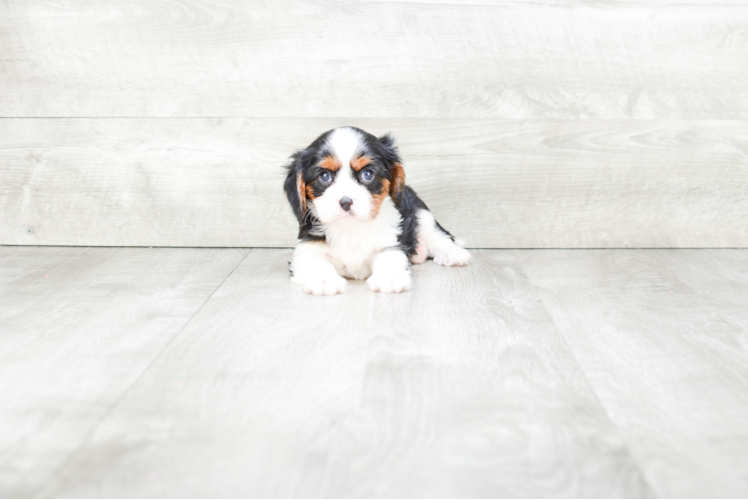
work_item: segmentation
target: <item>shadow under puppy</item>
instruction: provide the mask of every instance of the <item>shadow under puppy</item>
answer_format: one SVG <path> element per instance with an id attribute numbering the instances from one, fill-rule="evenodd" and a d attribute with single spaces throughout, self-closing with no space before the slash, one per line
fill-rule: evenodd
<path id="1" fill-rule="evenodd" d="M 463 266 L 470 261 L 470 253 L 456 244 L 453 236 L 438 224 L 426 205 L 405 182 L 403 166 L 392 138 L 388 135 L 378 138 L 356 127 L 339 127 L 324 133 L 308 147 L 295 153 L 286 169 L 285 192 L 299 222 L 299 239 L 290 266 L 293 282 L 301 286 L 304 292 L 317 295 L 332 295 L 346 291 L 346 278 L 366 279 L 369 290 L 385 293 L 409 291 L 411 284 L 409 263 L 420 264 L 430 257 L 441 266 Z"/>

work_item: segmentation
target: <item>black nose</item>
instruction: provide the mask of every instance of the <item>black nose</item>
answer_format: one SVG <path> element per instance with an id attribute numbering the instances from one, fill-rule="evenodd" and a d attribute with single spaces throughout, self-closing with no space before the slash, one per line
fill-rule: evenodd
<path id="1" fill-rule="evenodd" d="M 353 201 L 348 197 L 344 197 L 340 200 L 340 204 L 342 208 L 346 211 L 350 211 L 350 207 L 353 203 Z"/>

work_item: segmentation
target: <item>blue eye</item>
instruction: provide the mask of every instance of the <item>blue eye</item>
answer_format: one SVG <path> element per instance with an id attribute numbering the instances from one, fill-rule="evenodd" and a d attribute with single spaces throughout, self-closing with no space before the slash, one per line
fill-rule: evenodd
<path id="1" fill-rule="evenodd" d="M 323 183 L 328 183 L 331 181 L 332 177 L 330 173 L 326 171 L 322 173 L 321 173 L 319 177 L 319 180 Z"/>
<path id="2" fill-rule="evenodd" d="M 370 181 L 373 179 L 374 175 L 373 171 L 371 170 L 364 170 L 362 173 L 362 179 L 365 181 Z"/>

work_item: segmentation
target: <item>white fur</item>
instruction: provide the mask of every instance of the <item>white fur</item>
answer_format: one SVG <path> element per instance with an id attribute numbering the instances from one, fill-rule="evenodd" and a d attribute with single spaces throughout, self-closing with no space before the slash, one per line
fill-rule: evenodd
<path id="1" fill-rule="evenodd" d="M 356 181 L 353 170 L 350 165 L 351 161 L 357 158 L 360 153 L 361 137 L 357 131 L 345 127 L 334 130 L 330 135 L 327 141 L 328 148 L 341 163 L 341 167 L 335 174 L 334 182 L 326 189 L 322 195 L 315 199 L 312 205 L 312 211 L 316 218 L 326 225 L 341 221 L 371 221 L 371 215 L 373 199 L 367 188 Z M 340 200 L 346 196 L 353 201 L 348 212 L 340 206 Z"/>
<path id="2" fill-rule="evenodd" d="M 332 153 L 345 164 L 356 158 L 361 151 L 362 137 L 358 131 L 348 127 L 341 127 L 334 130 L 327 138 L 327 145 Z"/>
<path id="3" fill-rule="evenodd" d="M 429 210 L 421 209 L 417 211 L 418 225 L 417 235 L 418 241 L 417 253 L 411 258 L 411 262 L 415 264 L 420 264 L 428 258 L 433 258 L 435 263 L 442 266 L 463 266 L 468 264 L 471 258 L 470 253 L 456 244 L 450 237 L 437 228 L 434 216 Z"/>
<path id="4" fill-rule="evenodd" d="M 292 264 L 292 282 L 301 286 L 305 293 L 317 295 L 332 295 L 345 292 L 347 281 L 337 273 L 334 267 L 327 259 L 327 244 L 320 242 L 304 242 L 298 244 L 294 252 Z"/>
<path id="5" fill-rule="evenodd" d="M 398 250 L 386 250 L 376 254 L 374 258 L 373 267 L 373 273 L 366 282 L 368 287 L 371 291 L 385 293 L 398 293 L 410 290 L 411 282 L 410 272 L 408 269 L 408 260 L 405 254 Z"/>
<path id="6" fill-rule="evenodd" d="M 297 246 L 292 259 L 293 282 L 302 285 L 307 293 L 316 293 L 308 290 L 322 290 L 321 294 L 330 295 L 343 292 L 345 287 L 324 285 L 319 282 L 334 283 L 330 273 L 354 279 L 366 279 L 372 275 L 378 255 L 397 253 L 401 255 L 404 265 L 399 261 L 393 261 L 397 269 L 407 271 L 407 259 L 401 251 L 389 248 L 398 245 L 401 217 L 391 198 L 387 197 L 382 203 L 378 216 L 372 220 L 365 222 L 346 220 L 324 225 L 327 242 L 300 242 Z M 386 265 L 392 259 L 383 261 L 376 269 L 387 272 Z M 408 276 L 407 289 L 411 283 Z M 401 282 L 400 286 L 391 288 L 404 288 Z"/>
<path id="7" fill-rule="evenodd" d="M 364 222 L 353 220 L 343 220 L 330 224 L 323 224 L 330 256 L 330 260 L 341 275 L 355 279 L 364 279 L 369 277 L 373 270 L 373 260 L 376 254 L 386 249 L 397 245 L 400 232 L 401 216 L 390 197 L 386 197 L 382 203 L 377 218 Z"/>

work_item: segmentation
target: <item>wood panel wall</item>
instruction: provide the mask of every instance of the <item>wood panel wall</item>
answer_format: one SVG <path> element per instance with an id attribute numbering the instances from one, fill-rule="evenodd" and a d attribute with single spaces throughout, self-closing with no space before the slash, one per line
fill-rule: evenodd
<path id="1" fill-rule="evenodd" d="M 288 156 L 325 130 L 338 125 L 356 125 L 377 134 L 393 132 L 405 157 L 408 182 L 421 194 L 443 224 L 474 247 L 748 247 L 748 2 L 696 0 L 606 1 L 342 1 L 178 1 L 115 0 L 84 2 L 0 0 L 0 244 L 191 246 L 290 246 L 297 230 L 282 193 L 282 166 Z"/>

